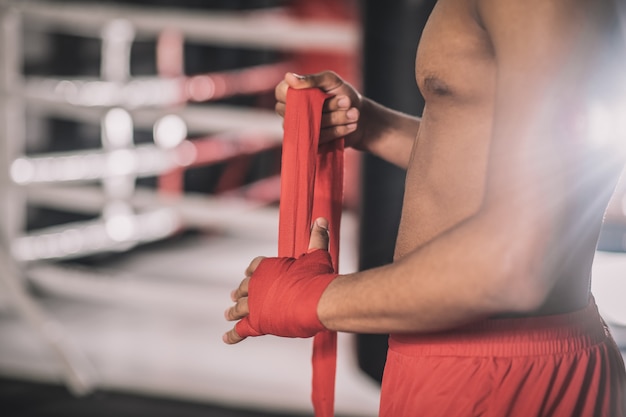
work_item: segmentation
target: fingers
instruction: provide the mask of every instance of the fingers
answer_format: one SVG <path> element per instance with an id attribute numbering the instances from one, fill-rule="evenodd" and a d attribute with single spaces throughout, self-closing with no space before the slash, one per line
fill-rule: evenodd
<path id="1" fill-rule="evenodd" d="M 277 114 L 284 118 L 285 111 L 285 107 L 287 91 L 290 86 L 284 80 L 278 84 L 275 88 L 275 98 L 277 102 L 275 106 L 275 110 Z"/>
<path id="2" fill-rule="evenodd" d="M 352 107 L 354 107 L 354 104 L 348 96 L 343 94 L 339 94 L 326 99 L 325 104 L 324 111 L 327 112 L 342 111 L 346 111 Z"/>
<path id="3" fill-rule="evenodd" d="M 356 116 L 354 119 L 358 118 L 358 110 L 355 103 L 346 95 L 340 95 L 333 96 L 327 99 L 324 104 L 324 113 L 339 111 L 347 112 L 349 110 L 353 110 L 349 115 Z M 288 87 L 283 81 L 276 88 L 276 98 L 277 102 L 275 105 L 275 112 L 284 117 L 286 102 L 286 94 Z"/>
<path id="4" fill-rule="evenodd" d="M 287 73 L 282 81 L 275 89 L 276 100 L 275 109 L 276 113 L 282 117 L 285 115 L 287 90 L 291 88 L 299 89 L 304 88 L 317 88 L 331 95 L 324 103 L 320 136 L 320 143 L 326 143 L 349 135 L 357 131 L 360 114 L 361 97 L 357 91 L 343 80 L 335 73 L 331 71 L 326 71 L 321 73 L 306 75 L 298 75 L 294 73 Z"/>
<path id="5" fill-rule="evenodd" d="M 260 256 L 253 259 L 247 268 L 245 272 L 246 277 L 250 277 L 254 272 L 258 266 L 265 258 L 264 256 Z"/>
<path id="6" fill-rule="evenodd" d="M 290 72 L 286 73 L 283 80 L 275 87 L 275 97 L 278 103 L 276 107 L 276 112 L 283 117 L 284 113 L 284 105 L 286 98 L 288 88 L 298 89 L 311 88 L 318 88 L 326 93 L 335 94 L 340 94 L 339 89 L 345 85 L 344 81 L 335 73 L 331 71 L 325 71 L 317 74 L 301 75 Z M 350 107 L 349 100 L 346 96 L 343 96 L 343 104 L 346 109 Z M 340 108 L 338 104 L 334 106 L 335 109 Z M 335 102 L 340 101 L 335 99 Z"/>
<path id="7" fill-rule="evenodd" d="M 284 100 L 283 102 L 277 101 L 275 105 L 275 112 L 282 117 L 284 117 L 285 113 L 286 106 Z"/>
<path id="8" fill-rule="evenodd" d="M 329 104 L 329 109 L 324 111 L 322 117 L 322 128 L 334 125 L 342 125 L 351 123 L 355 123 L 358 121 L 360 114 L 359 110 L 355 107 L 347 108 L 335 108 Z M 330 102 L 336 101 L 331 99 Z"/>
<path id="9" fill-rule="evenodd" d="M 310 252 L 318 249 L 327 250 L 329 245 L 329 240 L 328 221 L 324 218 L 317 218 L 312 227 L 308 251 Z"/>
<path id="10" fill-rule="evenodd" d="M 231 293 L 231 300 L 236 303 L 226 310 L 224 314 L 227 321 L 235 321 L 243 319 L 249 315 L 248 293 L 250 278 L 258 266 L 265 257 L 260 256 L 253 259 L 245 271 L 246 278 L 243 279 L 237 289 L 233 290 Z M 235 326 L 231 330 L 224 334 L 222 338 L 225 343 L 230 344 L 238 343 L 246 338 L 238 335 Z"/>
<path id="11" fill-rule="evenodd" d="M 260 263 L 265 257 L 260 256 L 253 259 L 253 260 L 247 268 L 245 272 L 246 276 L 237 288 L 231 292 L 231 299 L 236 304 L 225 311 L 225 318 L 230 321 L 238 320 L 248 315 L 249 311 L 248 306 L 248 293 L 250 278 Z"/>
<path id="12" fill-rule="evenodd" d="M 320 145 L 337 139 L 344 138 L 357 130 L 357 124 L 351 124 L 347 125 L 334 126 L 324 129 L 320 130 Z M 349 146 L 347 141 L 345 146 Z"/>
<path id="13" fill-rule="evenodd" d="M 340 87 L 344 84 L 343 80 L 335 73 L 331 71 L 326 71 L 314 74 L 301 75 L 290 72 L 285 75 L 284 80 L 287 85 L 295 89 L 308 88 L 318 88 L 327 93 L 331 93 L 336 89 Z"/>
<path id="14" fill-rule="evenodd" d="M 233 328 L 224 334 L 222 338 L 225 344 L 235 344 L 240 342 L 245 339 L 239 335 L 234 327 Z"/>
<path id="15" fill-rule="evenodd" d="M 243 297 L 247 297 L 248 295 L 248 288 L 250 279 L 248 275 L 240 284 L 239 287 L 231 292 L 231 301 L 236 302 Z"/>
<path id="16" fill-rule="evenodd" d="M 242 297 L 236 301 L 235 305 L 229 308 L 225 312 L 225 317 L 227 321 L 234 321 L 239 320 L 245 317 L 249 314 L 249 310 L 248 299 L 247 297 Z"/>
<path id="17" fill-rule="evenodd" d="M 322 115 L 321 126 L 322 130 L 321 135 L 321 139 L 322 143 L 348 135 L 356 130 L 360 115 L 359 110 L 355 107 L 348 107 L 352 104 L 346 96 L 340 96 L 339 100 L 335 97 L 328 99 L 324 112 Z M 277 114 L 284 116 L 286 107 L 284 102 L 277 102 L 275 106 L 275 110 Z M 345 104 L 339 104 L 341 98 L 345 99 Z M 325 133 L 324 129 L 329 129 Z"/>
<path id="18" fill-rule="evenodd" d="M 246 278 L 242 280 L 238 288 L 231 292 L 231 298 L 233 302 L 236 302 L 243 297 L 247 297 L 250 278 L 260 263 L 266 257 L 260 256 L 253 259 L 245 271 Z"/>
<path id="19" fill-rule="evenodd" d="M 240 320 L 248 316 L 249 312 L 248 299 L 247 297 L 243 297 L 237 300 L 236 304 L 225 311 L 225 318 L 229 321 L 233 321 Z M 223 335 L 222 340 L 227 344 L 235 344 L 240 342 L 245 339 L 238 334 L 235 327 L 234 327 Z"/>
<path id="20" fill-rule="evenodd" d="M 317 84 L 319 79 L 322 79 L 316 75 L 300 75 L 290 72 L 285 74 L 284 79 L 275 87 L 275 97 L 278 103 L 283 105 L 280 109 L 277 105 L 276 112 L 282 116 L 284 116 L 284 103 L 286 102 L 287 90 L 290 88 L 297 89 L 312 88 L 316 87 L 326 91 L 322 86 Z M 336 86 L 341 84 L 341 79 L 335 75 L 340 82 L 335 82 Z M 326 83 L 330 86 L 329 81 L 324 78 Z"/>
<path id="21" fill-rule="evenodd" d="M 346 109 L 338 109 L 331 111 L 325 112 L 322 116 L 320 136 L 320 142 L 323 143 L 343 137 L 344 137 L 357 130 L 360 113 L 358 109 L 354 107 Z M 337 108 L 333 103 L 337 100 L 330 100 L 329 108 Z M 346 98 L 348 106 L 351 102 Z"/>

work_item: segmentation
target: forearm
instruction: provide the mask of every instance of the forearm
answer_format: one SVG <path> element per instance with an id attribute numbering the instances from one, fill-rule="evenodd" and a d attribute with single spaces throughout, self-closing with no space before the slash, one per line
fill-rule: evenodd
<path id="1" fill-rule="evenodd" d="M 404 169 L 408 167 L 410 157 L 413 145 L 416 139 L 420 123 L 420 119 L 385 107 L 364 97 L 361 107 L 360 128 L 363 132 L 364 137 L 359 148 L 375 155 L 387 161 Z"/>
<path id="2" fill-rule="evenodd" d="M 501 232 L 496 222 L 489 221 L 488 216 L 481 216 L 470 220 L 390 265 L 353 274 L 340 276 L 331 283 L 323 294 L 318 305 L 318 315 L 322 323 L 329 329 L 338 331 L 372 333 L 421 332 L 445 330 L 500 313 L 530 311 L 541 301 L 541 294 L 547 293 L 531 275 L 537 276 L 532 260 L 536 253 L 527 251 L 524 244 L 511 241 L 510 234 Z M 535 241 L 537 247 L 543 247 L 543 242 Z"/>

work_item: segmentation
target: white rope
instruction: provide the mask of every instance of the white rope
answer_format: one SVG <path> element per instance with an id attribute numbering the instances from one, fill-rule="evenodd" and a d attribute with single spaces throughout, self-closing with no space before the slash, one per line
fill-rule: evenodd
<path id="1" fill-rule="evenodd" d="M 210 42 L 221 45 L 256 48 L 267 48 L 298 51 L 317 50 L 352 53 L 359 48 L 359 35 L 356 25 L 341 23 L 300 20 L 288 16 L 280 9 L 272 11 L 254 12 L 227 12 L 185 11 L 178 9 L 141 8 L 128 6 L 99 4 L 79 5 L 58 2 L 52 3 L 39 0 L 28 1 L 22 0 L 11 3 L 24 15 L 30 27 L 42 30 L 55 29 L 79 35 L 96 37 L 100 36 L 100 29 L 109 21 L 122 18 L 130 23 L 135 29 L 137 39 L 141 39 L 142 35 L 154 36 L 167 27 L 181 32 L 187 40 Z"/>

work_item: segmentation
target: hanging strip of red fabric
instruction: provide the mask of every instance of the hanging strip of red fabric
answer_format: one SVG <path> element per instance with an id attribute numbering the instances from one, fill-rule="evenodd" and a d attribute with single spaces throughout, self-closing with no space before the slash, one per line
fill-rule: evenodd
<path id="1" fill-rule="evenodd" d="M 338 140 L 319 146 L 319 140 L 323 102 L 329 96 L 318 89 L 307 89 L 301 90 L 289 89 L 287 93 L 287 103 L 284 121 L 284 133 L 282 153 L 278 254 L 282 257 L 297 257 L 307 252 L 312 221 L 320 216 L 329 220 L 330 243 L 329 248 L 335 272 L 338 272 L 339 234 L 343 192 L 343 155 L 344 143 L 343 139 Z M 316 417 L 332 417 L 334 412 L 334 403 L 337 336 L 335 332 L 324 331 L 314 336 L 312 363 L 313 367 L 312 390 L 312 401 Z"/>

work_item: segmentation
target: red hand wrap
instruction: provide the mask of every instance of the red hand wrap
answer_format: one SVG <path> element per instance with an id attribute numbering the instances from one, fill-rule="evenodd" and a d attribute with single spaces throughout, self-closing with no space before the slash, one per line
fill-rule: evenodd
<path id="1" fill-rule="evenodd" d="M 249 315 L 236 324 L 236 332 L 243 337 L 269 334 L 286 337 L 298 337 L 302 338 L 313 337 L 319 332 L 325 330 L 317 315 L 317 308 L 318 302 L 324 290 L 337 275 L 333 271 L 330 256 L 327 251 L 319 250 L 303 255 L 299 259 L 290 258 L 267 258 L 261 262 L 250 279 L 248 303 L 249 309 Z"/>
<path id="2" fill-rule="evenodd" d="M 319 146 L 319 139 L 323 104 L 328 95 L 317 89 L 296 90 L 288 89 L 284 126 L 283 150 L 281 170 L 281 198 L 280 203 L 278 255 L 285 258 L 273 258 L 262 261 L 250 280 L 248 299 L 250 314 L 236 325 L 236 330 L 240 336 L 252 336 L 271 333 L 277 335 L 296 337 L 307 337 L 315 335 L 313 343 L 313 362 L 312 399 L 316 417 L 332 417 L 334 413 L 334 397 L 336 358 L 336 333 L 324 330 L 317 316 L 317 305 L 323 291 L 336 275 L 332 271 L 338 271 L 339 233 L 342 208 L 343 178 L 343 156 L 344 140 L 338 140 Z M 330 239 L 329 252 L 319 251 L 304 255 L 296 261 L 295 257 L 307 251 L 310 235 L 311 220 L 323 216 L 329 221 Z"/>

